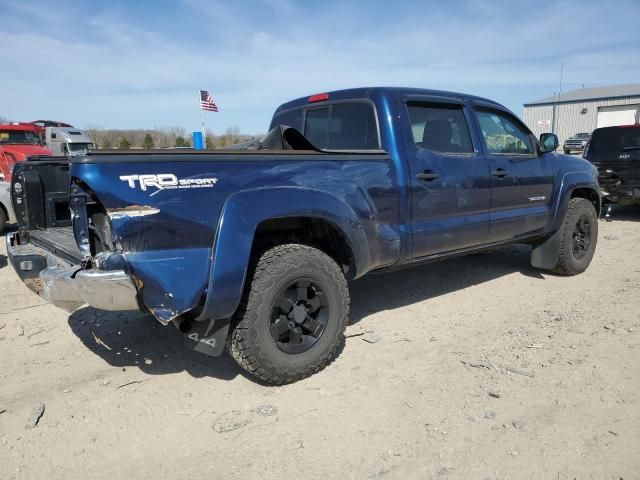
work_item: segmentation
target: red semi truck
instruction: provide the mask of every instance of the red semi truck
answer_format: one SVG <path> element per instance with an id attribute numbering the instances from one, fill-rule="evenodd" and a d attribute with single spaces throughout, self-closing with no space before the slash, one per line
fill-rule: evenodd
<path id="1" fill-rule="evenodd" d="M 49 149 L 42 146 L 39 134 L 40 127 L 34 125 L 18 124 L 0 125 L 0 180 L 10 181 L 11 177 L 12 165 L 17 162 L 26 160 L 27 156 L 48 155 L 53 155 Z"/>

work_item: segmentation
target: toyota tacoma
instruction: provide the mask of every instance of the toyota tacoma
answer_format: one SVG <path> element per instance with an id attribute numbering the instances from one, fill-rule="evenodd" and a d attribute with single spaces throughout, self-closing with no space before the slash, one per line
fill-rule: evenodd
<path id="1" fill-rule="evenodd" d="M 349 281 L 375 271 L 401 268 L 516 243 L 532 245 L 531 264 L 564 275 L 578 275 L 588 267 L 596 246 L 601 203 L 595 166 L 583 159 L 556 154 L 558 138 L 545 133 L 538 140 L 514 114 L 494 101 L 458 93 L 406 88 L 360 88 L 312 95 L 285 103 L 276 110 L 268 136 L 248 149 L 207 152 L 148 151 L 119 153 L 95 151 L 83 156 L 15 164 L 12 189 L 19 230 L 6 238 L 11 263 L 26 285 L 54 304 L 71 311 L 85 304 L 104 310 L 144 310 L 163 324 L 175 324 L 197 351 L 216 356 L 226 349 L 242 368 L 266 382 L 280 384 L 296 381 L 321 370 L 337 356 L 349 315 Z"/>

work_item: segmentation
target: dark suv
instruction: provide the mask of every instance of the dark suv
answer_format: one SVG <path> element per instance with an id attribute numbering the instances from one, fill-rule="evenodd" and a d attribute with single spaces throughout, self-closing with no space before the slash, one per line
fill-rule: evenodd
<path id="1" fill-rule="evenodd" d="M 634 125 L 598 128 L 594 131 L 586 148 L 583 156 L 598 168 L 600 184 L 604 198 L 610 202 L 625 205 L 640 203 L 640 124 Z"/>
<path id="2" fill-rule="evenodd" d="M 563 145 L 563 149 L 565 154 L 569 154 L 573 151 L 583 152 L 585 146 L 588 141 L 590 134 L 588 133 L 578 133 L 566 140 Z"/>

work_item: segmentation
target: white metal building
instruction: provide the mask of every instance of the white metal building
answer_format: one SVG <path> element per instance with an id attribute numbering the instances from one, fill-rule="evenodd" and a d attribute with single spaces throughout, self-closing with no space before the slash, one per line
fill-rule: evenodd
<path id="1" fill-rule="evenodd" d="M 640 123 L 640 84 L 629 84 L 604 87 L 588 88 L 570 92 L 562 93 L 558 99 L 558 95 L 524 104 L 524 121 L 537 136 L 546 132 L 553 132 L 557 134 L 561 144 L 569 137 L 582 132 L 591 133 L 595 128 L 608 126 Z"/>

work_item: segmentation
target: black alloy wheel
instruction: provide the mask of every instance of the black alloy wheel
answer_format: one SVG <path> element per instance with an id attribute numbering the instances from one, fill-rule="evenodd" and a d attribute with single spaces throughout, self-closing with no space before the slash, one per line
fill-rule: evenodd
<path id="1" fill-rule="evenodd" d="M 244 370 L 266 382 L 279 385 L 293 382 L 309 376 L 322 370 L 337 356 L 344 341 L 344 331 L 348 321 L 349 305 L 349 291 L 343 268 L 331 257 L 319 249 L 304 244 L 281 244 L 273 247 L 262 253 L 256 263 L 242 301 L 233 319 L 227 340 L 227 349 L 230 354 Z"/>
<path id="2" fill-rule="evenodd" d="M 574 257 L 579 260 L 585 257 L 589 251 L 591 243 L 591 227 L 590 220 L 587 215 L 583 215 L 577 220 L 572 233 L 572 249 Z"/>
<path id="3" fill-rule="evenodd" d="M 563 223 L 556 235 L 559 241 L 555 266 L 550 270 L 562 275 L 575 275 L 584 271 L 589 265 L 594 255 L 598 236 L 598 215 L 595 205 L 588 199 L 580 197 L 574 197 L 569 200 Z"/>
<path id="4" fill-rule="evenodd" d="M 279 350 L 288 354 L 297 354 L 307 351 L 317 343 L 324 331 L 329 314 L 329 304 L 327 298 L 322 289 L 318 284 L 309 279 L 299 279 L 284 288 L 275 299 L 272 306 L 270 320 L 270 333 Z"/>

